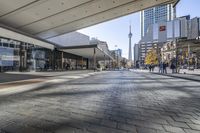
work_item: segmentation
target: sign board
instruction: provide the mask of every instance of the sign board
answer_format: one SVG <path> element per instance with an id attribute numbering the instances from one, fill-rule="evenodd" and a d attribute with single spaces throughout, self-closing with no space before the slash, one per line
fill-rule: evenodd
<path id="1" fill-rule="evenodd" d="M 161 32 L 166 30 L 166 26 L 160 26 L 159 29 L 160 33 Z"/>
<path id="2" fill-rule="evenodd" d="M 3 66 L 13 66 L 13 58 L 14 50 L 9 48 L 0 48 L 0 65 Z"/>
<path id="3" fill-rule="evenodd" d="M 18 56 L 13 56 L 7 55 L 9 56 L 5 55 L 0 55 L 0 60 L 9 61 L 19 61 L 20 59 L 20 57 Z"/>

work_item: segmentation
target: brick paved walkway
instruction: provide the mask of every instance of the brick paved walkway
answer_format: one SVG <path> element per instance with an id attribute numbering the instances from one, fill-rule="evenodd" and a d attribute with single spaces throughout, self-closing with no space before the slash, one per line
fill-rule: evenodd
<path id="1" fill-rule="evenodd" d="M 60 84 L 46 84 L 45 86 L 18 94 L 0 97 L 0 133 L 44 133 L 48 132 L 53 133 L 171 133 L 200 133 L 200 83 L 158 75 L 151 75 L 148 73 L 142 73 L 123 71 L 125 72 L 109 72 L 80 79 L 73 80 Z"/>

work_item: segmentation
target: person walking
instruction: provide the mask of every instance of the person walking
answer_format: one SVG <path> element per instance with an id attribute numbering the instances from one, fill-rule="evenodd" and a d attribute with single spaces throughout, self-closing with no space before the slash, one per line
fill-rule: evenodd
<path id="1" fill-rule="evenodd" d="M 163 73 L 163 64 L 164 63 L 160 62 L 159 67 L 159 73 Z"/>
<path id="2" fill-rule="evenodd" d="M 152 70 L 152 65 L 150 63 L 149 68 L 150 73 Z"/>
<path id="3" fill-rule="evenodd" d="M 154 72 L 155 65 L 152 64 L 152 72 Z"/>
<path id="4" fill-rule="evenodd" d="M 170 69 L 171 68 L 172 69 L 172 73 L 175 73 L 175 68 L 176 68 L 174 64 L 175 63 L 171 63 Z"/>
<path id="5" fill-rule="evenodd" d="M 170 66 L 170 68 L 172 71 L 173 74 L 173 70 L 172 67 L 173 69 L 172 63 L 171 61 Z"/>
<path id="6" fill-rule="evenodd" d="M 164 61 L 163 63 L 163 73 L 166 74 L 167 74 L 167 65 Z"/>

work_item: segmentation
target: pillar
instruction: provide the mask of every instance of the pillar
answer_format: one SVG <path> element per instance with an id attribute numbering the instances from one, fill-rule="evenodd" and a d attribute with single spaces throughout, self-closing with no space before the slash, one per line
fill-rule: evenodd
<path id="1" fill-rule="evenodd" d="M 64 66 L 63 68 L 64 58 L 63 56 L 64 52 L 62 50 L 61 57 L 61 68 L 63 71 Z"/>
<path id="2" fill-rule="evenodd" d="M 76 57 L 76 69 L 77 71 L 78 62 L 77 64 L 78 60 L 77 62 L 78 59 Z"/>
<path id="3" fill-rule="evenodd" d="M 95 72 L 96 70 L 96 48 L 94 48 L 93 59 L 93 66 Z"/>
<path id="4" fill-rule="evenodd" d="M 55 70 L 56 69 L 55 65 L 56 67 L 56 50 L 55 48 L 52 52 L 52 69 Z"/>
<path id="5" fill-rule="evenodd" d="M 83 56 L 81 59 L 81 65 L 83 71 Z"/>
<path id="6" fill-rule="evenodd" d="M 22 47 L 23 49 L 22 44 L 21 42 L 20 47 L 19 54 L 20 58 L 19 69 L 20 72 L 22 72 L 23 67 L 22 69 L 23 66 L 21 65 L 23 65 L 22 60 Z"/>
<path id="7" fill-rule="evenodd" d="M 109 59 L 109 71 L 111 69 L 111 65 L 110 58 Z"/>
<path id="8" fill-rule="evenodd" d="M 104 57 L 104 68 L 106 71 L 106 65 L 105 54 Z"/>
<path id="9" fill-rule="evenodd" d="M 89 59 L 87 59 L 86 62 L 86 69 L 89 69 Z"/>

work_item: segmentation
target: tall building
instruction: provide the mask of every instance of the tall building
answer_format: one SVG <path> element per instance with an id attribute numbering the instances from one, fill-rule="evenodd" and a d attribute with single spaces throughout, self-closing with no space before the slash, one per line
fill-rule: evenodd
<path id="1" fill-rule="evenodd" d="M 154 7 L 141 11 L 140 17 L 141 25 L 141 38 L 144 37 L 150 25 L 160 22 L 170 21 L 173 20 L 175 13 L 176 13 L 175 8 L 173 8 L 172 4 L 167 4 L 169 5 L 163 5 Z"/>
<path id="2" fill-rule="evenodd" d="M 144 61 L 147 54 L 149 50 L 154 49 L 156 49 L 159 56 L 162 46 L 167 43 L 171 44 L 175 39 L 181 40 L 179 39 L 195 39 L 200 33 L 200 31 L 198 35 L 198 28 L 199 30 L 198 26 L 200 23 L 199 18 L 190 19 L 190 18 L 189 14 L 188 16 L 185 16 L 177 18 L 171 21 L 164 22 L 160 22 L 150 25 L 148 31 L 145 35 L 139 42 L 139 52 L 137 56 L 136 54 L 136 58 L 138 55 L 139 57 L 140 64 L 144 64 Z M 133 51 L 136 53 L 138 52 Z"/>
<path id="3" fill-rule="evenodd" d="M 111 53 L 114 59 L 115 59 L 119 58 L 117 57 L 122 58 L 122 49 L 117 49 L 115 50 L 111 50 Z"/>
<path id="4" fill-rule="evenodd" d="M 136 64 L 139 60 L 139 44 L 135 44 L 133 49 L 134 51 L 134 64 Z"/>
<path id="5" fill-rule="evenodd" d="M 117 64 L 118 65 L 114 67 L 117 67 L 119 68 L 120 67 L 120 63 L 123 58 L 122 55 L 122 49 L 115 49 L 117 50 L 112 50 L 110 51 L 112 56 L 115 60 Z"/>
<path id="6" fill-rule="evenodd" d="M 132 37 L 131 28 L 131 24 L 129 27 L 129 36 L 128 34 L 129 40 L 129 53 L 128 60 L 131 61 L 132 61 L 132 46 L 131 41 Z"/>

